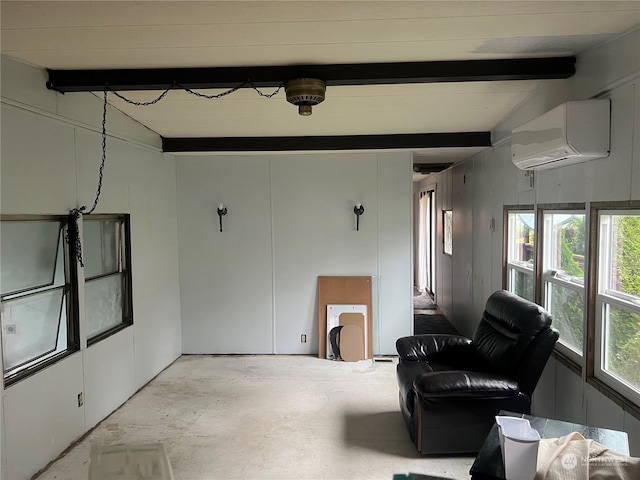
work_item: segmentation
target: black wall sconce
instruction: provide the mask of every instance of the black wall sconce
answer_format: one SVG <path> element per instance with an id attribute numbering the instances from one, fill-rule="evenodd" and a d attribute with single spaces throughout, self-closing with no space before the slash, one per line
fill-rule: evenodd
<path id="1" fill-rule="evenodd" d="M 356 216 L 356 230 L 359 231 L 359 221 L 360 217 L 364 212 L 364 208 L 360 202 L 357 202 L 353 210 Z"/>
<path id="2" fill-rule="evenodd" d="M 218 206 L 217 212 L 219 216 L 220 233 L 221 232 L 223 231 L 222 224 L 222 217 L 226 215 L 228 210 L 224 203 L 220 203 Z"/>

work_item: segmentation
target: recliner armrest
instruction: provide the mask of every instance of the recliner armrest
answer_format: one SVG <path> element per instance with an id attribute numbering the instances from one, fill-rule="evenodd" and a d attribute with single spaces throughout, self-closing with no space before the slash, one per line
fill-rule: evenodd
<path id="1" fill-rule="evenodd" d="M 401 360 L 418 361 L 426 361 L 441 360 L 448 357 L 462 356 L 466 357 L 472 354 L 473 349 L 470 339 L 459 335 L 435 334 L 426 334 L 424 335 L 416 335 L 399 338 L 396 342 L 396 349 Z"/>
<path id="2" fill-rule="evenodd" d="M 426 373 L 417 377 L 414 381 L 413 388 L 421 397 L 470 397 L 475 398 L 514 397 L 520 394 L 520 389 L 517 382 L 502 375 L 482 372 L 466 371 L 443 371 Z"/>

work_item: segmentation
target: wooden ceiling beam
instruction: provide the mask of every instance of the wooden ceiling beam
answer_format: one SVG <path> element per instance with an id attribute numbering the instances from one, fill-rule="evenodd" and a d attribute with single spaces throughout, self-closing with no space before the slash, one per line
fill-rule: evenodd
<path id="1" fill-rule="evenodd" d="M 162 139 L 163 151 L 175 153 L 198 152 L 224 152 L 321 151 L 332 150 L 407 149 L 459 147 L 491 147 L 491 137 L 490 132 L 462 132 L 458 133 L 393 134 L 389 135 L 369 135 L 274 137 L 175 137 Z"/>
<path id="2" fill-rule="evenodd" d="M 228 89 L 238 87 L 276 88 L 291 79 L 307 77 L 324 80 L 329 86 L 396 84 L 489 81 L 502 81 L 569 78 L 575 74 L 575 57 L 507 59 L 384 63 L 231 67 L 132 69 L 72 70 L 48 70 L 47 88 L 61 92 L 102 91 L 105 87 L 117 91 L 182 89 Z"/>

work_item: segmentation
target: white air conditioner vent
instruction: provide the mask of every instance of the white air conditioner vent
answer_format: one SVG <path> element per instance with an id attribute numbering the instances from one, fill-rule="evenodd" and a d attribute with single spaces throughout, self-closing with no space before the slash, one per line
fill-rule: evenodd
<path id="1" fill-rule="evenodd" d="M 610 102 L 607 98 L 564 103 L 535 119 L 513 130 L 512 135 L 512 160 L 517 167 L 524 170 L 536 170 L 549 169 L 609 156 L 610 124 Z"/>

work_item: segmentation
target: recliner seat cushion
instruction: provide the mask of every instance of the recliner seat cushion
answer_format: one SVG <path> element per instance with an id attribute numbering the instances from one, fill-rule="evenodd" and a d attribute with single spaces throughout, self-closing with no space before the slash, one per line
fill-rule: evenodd
<path id="1" fill-rule="evenodd" d="M 471 397 L 476 399 L 485 398 L 504 398 L 512 396 L 517 396 L 520 392 L 517 382 L 499 375 L 482 372 L 466 371 L 444 371 L 428 373 L 418 376 L 413 383 L 414 391 L 424 397 L 454 397 L 458 398 Z"/>

